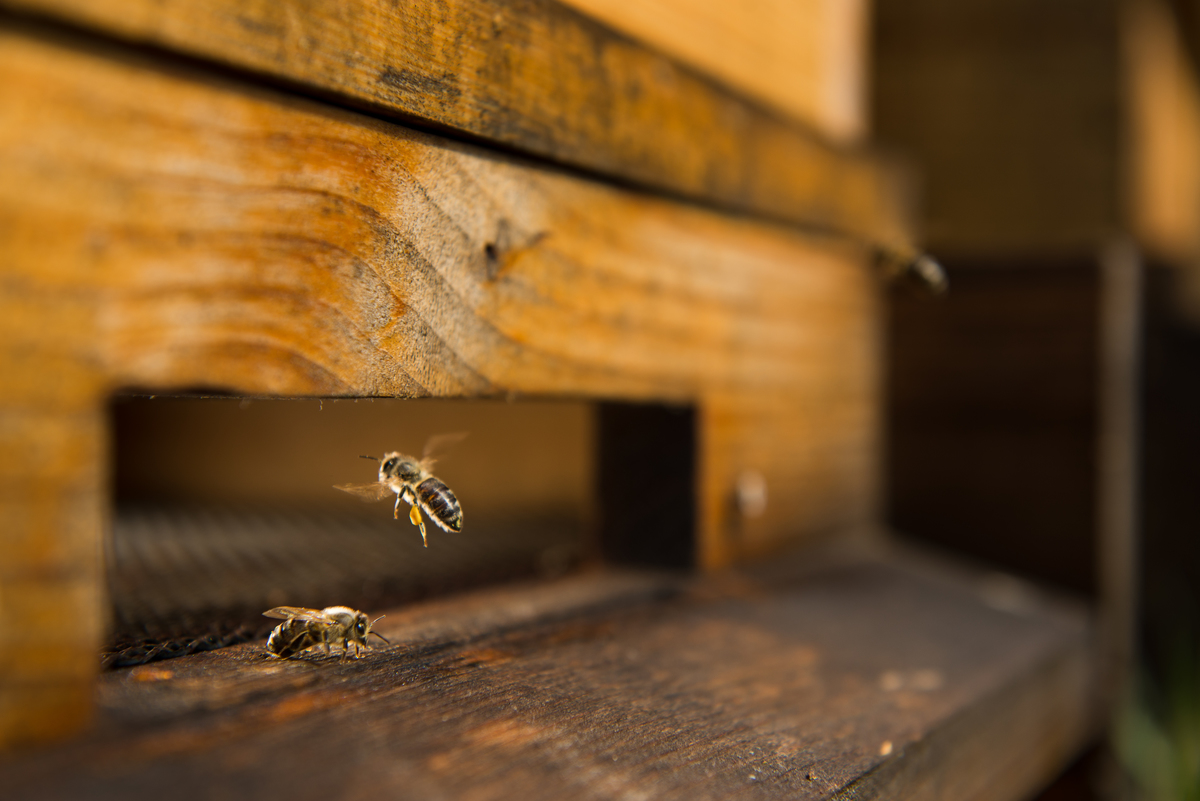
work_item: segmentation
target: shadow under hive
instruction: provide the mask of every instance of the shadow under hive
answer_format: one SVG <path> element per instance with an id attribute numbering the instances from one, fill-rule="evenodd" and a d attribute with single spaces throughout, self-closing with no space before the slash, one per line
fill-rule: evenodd
<path id="1" fill-rule="evenodd" d="M 536 519 L 473 521 L 460 533 L 431 532 L 431 547 L 423 549 L 419 532 L 404 519 L 354 517 L 332 514 L 236 509 L 139 507 L 119 510 L 113 523 L 108 580 L 113 609 L 113 634 L 102 660 L 109 667 L 138 664 L 211 649 L 266 636 L 275 623 L 260 613 L 279 604 L 320 608 L 331 605 L 350 605 L 368 612 L 428 594 L 518 576 L 561 572 L 575 562 L 580 550 L 580 523 L 565 516 Z"/>

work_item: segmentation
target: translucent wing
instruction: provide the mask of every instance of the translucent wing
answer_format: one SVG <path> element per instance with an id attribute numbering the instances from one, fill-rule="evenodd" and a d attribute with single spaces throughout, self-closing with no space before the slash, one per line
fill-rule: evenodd
<path id="1" fill-rule="evenodd" d="M 274 608 L 263 613 L 263 616 L 280 619 L 298 619 L 304 621 L 309 621 L 330 622 L 330 619 L 322 613 L 322 610 L 299 607 L 289 607 L 285 606 Z"/>
<path id="2" fill-rule="evenodd" d="M 421 464 L 427 471 L 437 461 L 436 457 L 467 437 L 469 432 L 456 432 L 444 434 L 434 435 L 427 440 L 423 451 Z"/>
<path id="3" fill-rule="evenodd" d="M 393 492 L 387 484 L 376 482 L 368 484 L 356 484 L 334 485 L 334 488 L 356 496 L 366 502 L 373 502 L 382 500 Z"/>

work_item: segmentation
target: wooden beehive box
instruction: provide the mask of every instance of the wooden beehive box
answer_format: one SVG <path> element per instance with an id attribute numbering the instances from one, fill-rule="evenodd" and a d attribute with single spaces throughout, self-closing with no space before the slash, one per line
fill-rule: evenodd
<path id="1" fill-rule="evenodd" d="M 1189 496 L 1187 403 L 1171 381 L 1196 369 L 1164 344 L 1162 331 L 1197 316 L 1197 244 L 1200 240 L 1200 98 L 1196 78 L 1194 4 L 1143 0 L 1092 3 L 982 2 L 965 5 L 939 0 L 878 2 L 877 134 L 912 154 L 925 175 L 924 229 L 959 290 L 942 308 L 900 301 L 891 314 L 891 521 L 906 530 L 1097 598 L 1109 609 L 1110 639 L 1128 658 L 1138 639 L 1154 639 L 1134 621 L 1154 629 L 1155 581 L 1144 573 L 1155 540 L 1191 526 L 1164 498 Z"/>
<path id="2" fill-rule="evenodd" d="M 881 255 L 904 262 L 912 253 L 896 171 L 861 145 L 852 69 L 831 69 L 856 50 L 852 36 L 814 69 L 812 95 L 780 97 L 665 41 L 645 45 L 551 2 L 221 4 L 37 0 L 4 3 L 0 48 L 5 97 L 0 114 L 0 398 L 6 557 L 0 575 L 0 737 L 13 744 L 75 732 L 91 717 L 105 617 L 102 546 L 109 507 L 107 398 L 120 389 L 163 392 L 201 388 L 254 397 L 563 398 L 690 407 L 695 416 L 693 564 L 711 572 L 807 542 L 838 541 L 878 526 L 881 494 Z M 833 759 L 820 780 L 790 767 L 771 779 L 818 794 L 853 784 L 910 741 L 952 760 L 962 746 L 1040 750 L 1016 773 L 988 758 L 958 779 L 965 789 L 1008 775 L 1002 796 L 1015 796 L 1051 775 L 1088 729 L 1089 658 L 1079 615 L 1034 605 L 1028 620 L 997 639 L 1019 659 L 962 650 L 941 669 L 897 660 L 907 640 L 940 649 L 936 625 L 910 634 L 896 626 L 867 680 L 831 677 L 846 691 L 825 695 L 812 731 L 827 732 L 827 746 L 778 745 L 792 759 Z M 650 613 L 661 635 L 635 634 L 637 642 L 709 660 L 713 646 L 765 673 L 719 673 L 742 704 L 771 697 L 770 676 L 808 662 L 810 651 L 778 639 L 755 640 L 747 620 Z M 200 694 L 166 709 L 238 710 L 261 686 L 269 696 L 304 685 L 238 673 L 262 667 L 231 654 L 100 682 L 103 707 L 134 728 L 176 725 L 124 695 L 139 680 L 184 676 Z M 913 596 L 959 628 L 999 621 L 971 589 L 886 562 L 859 572 L 881 595 L 837 601 L 855 637 L 843 659 L 873 661 L 871 613 Z M 621 580 L 605 591 L 576 587 L 522 600 L 502 594 L 454 610 L 456 637 L 479 637 L 615 597 L 656 598 L 672 583 Z M 563 739 L 494 711 L 487 703 L 466 717 L 447 754 L 507 743 L 494 768 L 505 772 Z M 925 780 L 912 761 L 896 761 L 864 786 L 875 793 Z M 770 498 L 758 516 L 738 506 L 738 482 L 750 474 Z M 889 717 L 891 693 L 908 686 L 920 715 Z M 970 706 L 979 724 L 966 739 L 940 725 Z M 860 702 L 877 713 L 865 727 L 846 729 L 839 715 Z M 465 790 L 435 758 L 419 781 Z M 454 664 L 507 664 L 513 643 Z M 553 675 L 603 668 L 596 654 L 550 668 Z M 565 793 L 571 770 L 546 767 L 539 780 Z M 391 632 L 413 642 L 430 635 L 408 617 Z M 641 629 L 613 620 L 566 638 Z M 809 3 L 853 33 L 836 3 Z M 632 744 L 627 752 L 652 765 L 656 747 Z M 529 779 L 506 774 L 493 792 L 525 786 Z M 1055 696 L 1053 711 L 1011 716 Z M 736 582 L 711 597 L 743 598 Z M 441 742 L 432 731 L 397 743 Z M 583 747 L 595 758 L 608 747 L 599 740 Z M 668 726 L 669 703 L 650 728 Z M 612 677 L 614 693 L 639 693 Z M 697 625 L 717 640 L 686 636 Z"/>

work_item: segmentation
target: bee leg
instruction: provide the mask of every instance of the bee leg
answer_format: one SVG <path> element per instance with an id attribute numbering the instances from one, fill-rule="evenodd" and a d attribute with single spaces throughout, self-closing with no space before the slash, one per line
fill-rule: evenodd
<path id="1" fill-rule="evenodd" d="M 410 519 L 413 524 L 419 526 L 423 541 L 424 547 L 427 547 L 427 541 L 426 530 L 424 522 L 418 507 L 414 505 L 410 510 Z"/>
<path id="2" fill-rule="evenodd" d="M 398 519 L 398 511 L 400 503 L 403 497 L 402 494 L 397 493 L 397 496 L 394 508 L 394 519 Z"/>

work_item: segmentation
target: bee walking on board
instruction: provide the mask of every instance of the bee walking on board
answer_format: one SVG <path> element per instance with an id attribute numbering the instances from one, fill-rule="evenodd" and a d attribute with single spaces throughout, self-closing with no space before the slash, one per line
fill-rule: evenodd
<path id="1" fill-rule="evenodd" d="M 342 659 L 346 658 L 350 644 L 354 643 L 356 659 L 359 654 L 359 648 L 368 649 L 367 636 L 373 635 L 390 644 L 388 640 L 371 628 L 376 621 L 370 621 L 364 613 L 347 607 L 335 606 L 319 610 L 299 607 L 276 607 L 262 614 L 267 617 L 284 619 L 270 634 L 267 643 L 268 655 L 278 658 L 290 658 L 314 646 L 322 646 L 326 654 L 330 654 L 330 644 L 340 642 L 343 648 Z"/>
<path id="2" fill-rule="evenodd" d="M 398 511 L 401 500 L 410 505 L 409 521 L 419 527 L 425 548 L 428 544 L 422 511 L 438 526 L 447 532 L 461 532 L 463 516 L 460 504 L 449 487 L 429 472 L 436 461 L 433 457 L 434 453 L 464 438 L 465 432 L 434 436 L 427 442 L 421 460 L 393 451 L 379 459 L 369 456 L 360 457 L 381 462 L 377 481 L 369 484 L 335 485 L 335 488 L 358 496 L 366 501 L 380 501 L 393 492 L 397 496 L 393 516 L 398 520 Z"/>

